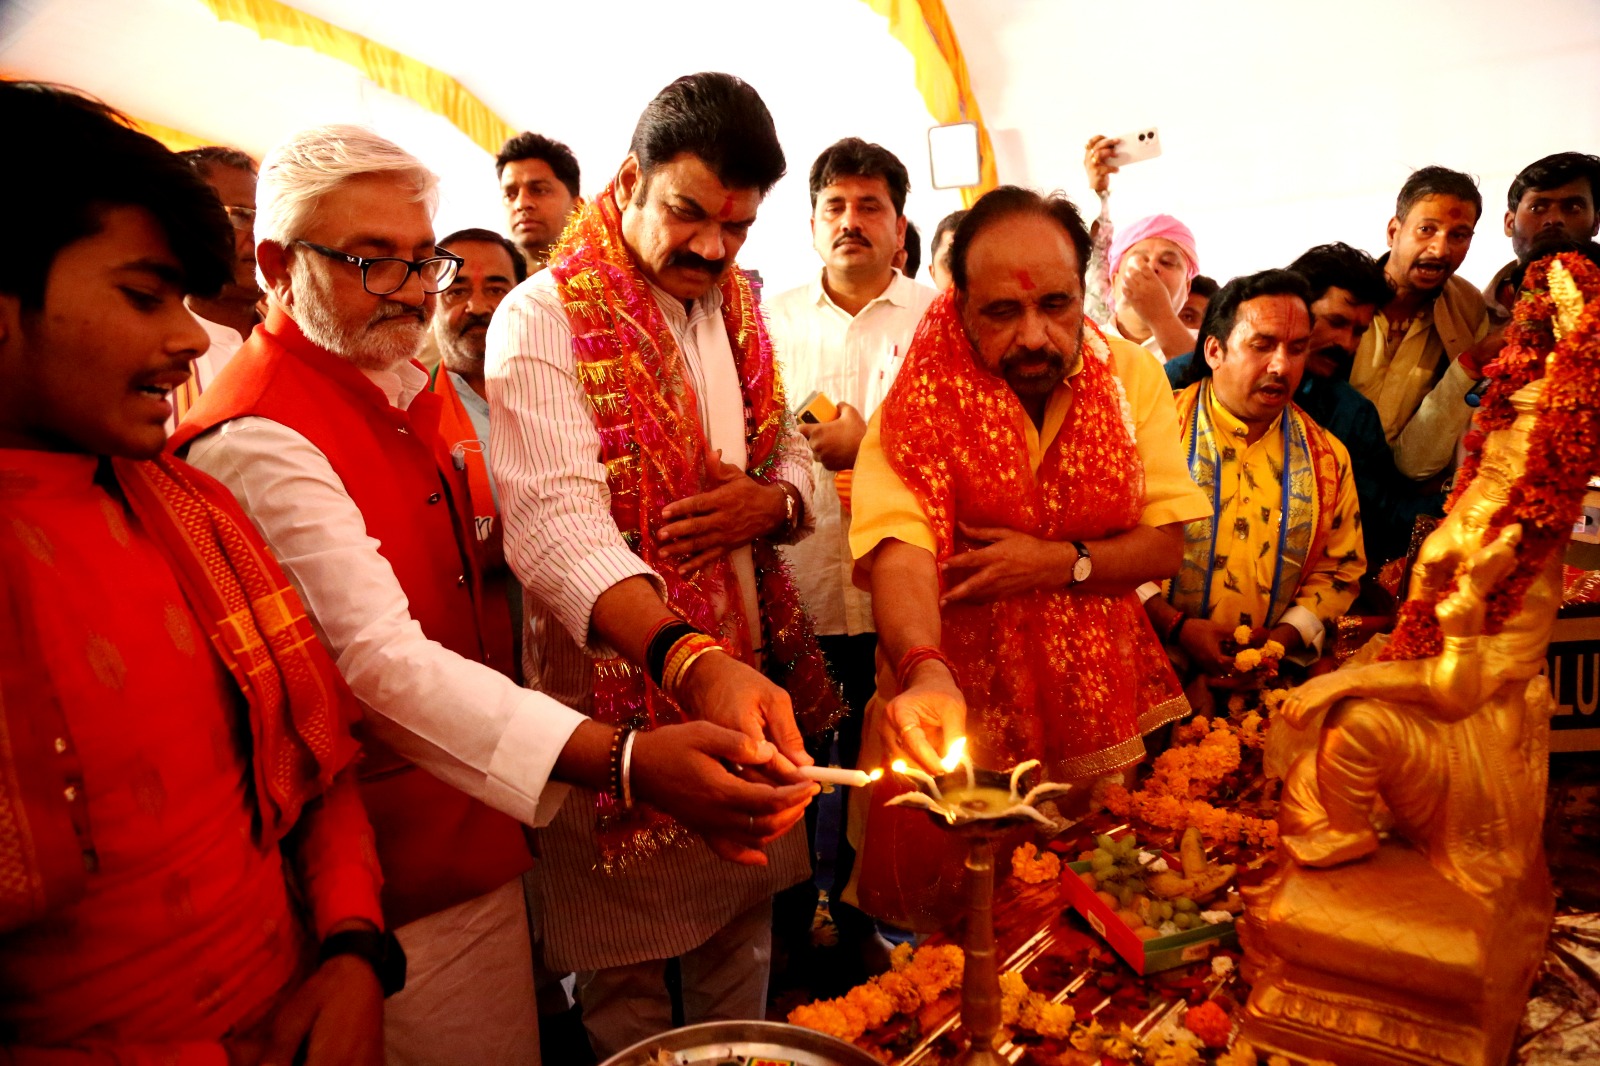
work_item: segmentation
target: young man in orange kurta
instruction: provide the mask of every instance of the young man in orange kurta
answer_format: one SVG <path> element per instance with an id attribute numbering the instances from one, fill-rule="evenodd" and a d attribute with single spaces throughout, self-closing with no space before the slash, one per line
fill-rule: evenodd
<path id="1" fill-rule="evenodd" d="M 230 275 L 228 225 L 218 202 L 180 160 L 97 104 L 60 89 L 0 82 L 0 122 L 21 145 L 61 139 L 85 148 L 96 170 L 42 161 L 0 175 L 3 202 L 29 205 L 12 220 L 21 251 L 0 265 L 0 719 L 0 1023 L 8 1062 L 213 1064 L 381 1063 L 382 957 L 380 884 L 371 830 L 347 768 L 357 752 L 347 727 L 358 710 L 271 556 L 224 487 L 162 453 L 169 398 L 208 343 L 182 298 L 215 289 Z"/>

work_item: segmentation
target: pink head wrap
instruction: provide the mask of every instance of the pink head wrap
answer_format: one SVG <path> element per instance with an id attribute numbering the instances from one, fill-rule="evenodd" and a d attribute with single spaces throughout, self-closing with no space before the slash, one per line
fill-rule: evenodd
<path id="1" fill-rule="evenodd" d="M 1149 238 L 1163 238 L 1176 244 L 1182 249 L 1187 262 L 1188 278 L 1191 282 L 1199 271 L 1195 240 L 1193 234 L 1185 224 L 1170 215 L 1158 214 L 1140 219 L 1124 229 L 1118 229 L 1115 233 L 1109 250 L 1110 276 L 1114 279 L 1126 254 L 1134 244 Z"/>

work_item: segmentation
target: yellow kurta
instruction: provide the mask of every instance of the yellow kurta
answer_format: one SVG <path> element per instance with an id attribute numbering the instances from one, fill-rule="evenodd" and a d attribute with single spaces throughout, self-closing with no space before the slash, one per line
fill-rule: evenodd
<path id="1" fill-rule="evenodd" d="M 1145 468 L 1145 502 L 1141 520 L 1142 525 L 1159 526 L 1206 516 L 1211 508 L 1205 496 L 1190 477 L 1179 443 L 1179 429 L 1170 387 L 1160 363 L 1147 351 L 1123 339 L 1107 337 L 1113 368 L 1125 390 L 1136 431 L 1135 444 Z M 850 548 L 858 561 L 885 540 L 895 539 L 935 552 L 933 528 L 915 496 L 890 466 L 881 444 L 878 415 L 873 416 L 859 450 L 853 479 Z M 1037 471 L 1049 446 L 1059 433 L 1070 405 L 1071 375 L 1048 398 L 1042 426 L 1036 429 L 1030 419 L 1024 422 L 1031 467 Z M 862 584 L 862 573 L 858 564 L 856 582 Z"/>
<path id="2" fill-rule="evenodd" d="M 1334 501 L 1318 501 L 1319 507 L 1333 510 L 1332 526 L 1320 557 L 1306 560 L 1301 582 L 1292 604 L 1280 619 L 1268 618 L 1283 515 L 1281 473 L 1284 463 L 1281 414 L 1254 444 L 1249 443 L 1247 426 L 1217 400 L 1214 388 L 1202 392 L 1217 435 L 1220 512 L 1216 519 L 1216 559 L 1210 588 L 1210 619 L 1232 628 L 1247 620 L 1250 625 L 1293 624 L 1309 647 L 1321 648 L 1324 626 L 1346 613 L 1358 590 L 1358 581 L 1366 569 L 1358 500 L 1347 449 L 1331 434 L 1326 434 L 1338 464 L 1338 487 Z"/>

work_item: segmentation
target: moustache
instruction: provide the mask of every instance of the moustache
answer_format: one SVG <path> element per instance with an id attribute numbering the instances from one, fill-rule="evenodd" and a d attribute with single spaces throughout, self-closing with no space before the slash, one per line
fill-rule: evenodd
<path id="1" fill-rule="evenodd" d="M 681 251 L 673 254 L 668 261 L 667 266 L 698 270 L 705 272 L 715 277 L 720 276 L 727 264 L 727 260 L 710 260 L 693 252 Z"/>
<path id="2" fill-rule="evenodd" d="M 1064 354 L 1053 348 L 1017 348 L 1010 351 L 1000 358 L 1000 367 L 1003 372 L 1021 363 L 1044 361 L 1052 369 L 1065 369 L 1066 361 Z"/>
<path id="3" fill-rule="evenodd" d="M 463 336 L 470 330 L 479 326 L 487 328 L 491 321 L 493 315 L 485 314 L 469 314 L 464 315 L 461 326 L 457 329 L 458 336 Z"/>
<path id="4" fill-rule="evenodd" d="M 1254 385 L 1254 390 L 1258 391 L 1265 388 L 1277 386 L 1287 390 L 1289 387 L 1289 379 L 1280 375 L 1273 374 L 1267 375 L 1257 380 Z"/>
<path id="5" fill-rule="evenodd" d="M 406 304 L 395 302 L 383 302 L 368 323 L 369 328 L 383 323 L 391 319 L 412 317 L 419 325 L 426 325 L 427 317 L 421 308 Z"/>
<path id="6" fill-rule="evenodd" d="M 832 247 L 836 249 L 850 242 L 855 242 L 871 249 L 872 243 L 861 230 L 846 229 L 833 243 Z"/>

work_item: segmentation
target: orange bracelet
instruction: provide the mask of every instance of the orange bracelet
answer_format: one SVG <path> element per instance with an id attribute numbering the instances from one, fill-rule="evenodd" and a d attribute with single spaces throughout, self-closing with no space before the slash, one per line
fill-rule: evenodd
<path id="1" fill-rule="evenodd" d="M 910 674 L 918 665 L 931 660 L 943 663 L 954 678 L 955 672 L 952 662 L 936 645 L 917 645 L 907 650 L 896 670 L 897 687 L 903 692 L 907 687 Z"/>

